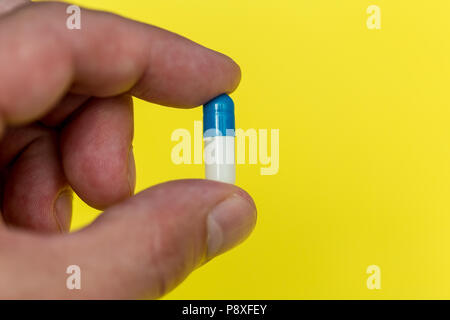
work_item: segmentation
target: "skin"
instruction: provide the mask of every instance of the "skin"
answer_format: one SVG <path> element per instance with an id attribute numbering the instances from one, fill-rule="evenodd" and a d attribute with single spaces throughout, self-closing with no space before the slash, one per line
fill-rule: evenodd
<path id="1" fill-rule="evenodd" d="M 247 193 L 236 186 L 203 180 L 181 180 L 161 184 L 134 195 L 135 172 L 132 148 L 133 130 L 132 96 L 166 106 L 185 108 L 198 106 L 220 94 L 234 92 L 240 81 L 240 68 L 230 58 L 167 31 L 102 12 L 82 10 L 82 30 L 68 30 L 65 25 L 67 3 L 31 3 L 19 0 L 0 0 L 0 190 L 2 197 L 0 225 L 0 299 L 54 299 L 93 298 L 122 299 L 146 297 L 158 298 L 179 284 L 189 273 L 216 256 L 230 249 L 245 239 L 254 227 L 256 219 L 255 203 Z M 81 231 L 70 233 L 72 189 L 89 205 L 105 211 L 94 223 Z M 66 289 L 67 267 L 75 264 L 81 267 L 82 290 Z"/>

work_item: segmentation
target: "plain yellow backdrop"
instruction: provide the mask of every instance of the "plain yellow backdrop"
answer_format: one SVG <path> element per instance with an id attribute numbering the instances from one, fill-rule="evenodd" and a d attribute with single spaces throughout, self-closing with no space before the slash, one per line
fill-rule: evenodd
<path id="1" fill-rule="evenodd" d="M 236 105 L 236 121 L 239 128 L 280 129 L 280 170 L 276 176 L 260 176 L 260 165 L 239 165 L 237 183 L 253 195 L 258 207 L 259 219 L 256 229 L 247 242 L 196 271 L 178 288 L 164 298 L 171 299 L 217 299 L 410 298 L 450 298 L 450 38 L 449 1 L 323 0 L 86 0 L 75 2 L 86 7 L 106 10 L 171 30 L 230 56 L 240 64 L 243 72 L 242 84 L 233 95 Z M 202 165 L 174 165 L 169 157 L 172 148 L 171 133 L 178 128 L 193 130 L 193 120 L 201 120 L 201 109 L 175 110 L 136 100 L 136 132 L 134 145 L 137 165 L 137 191 L 171 179 L 204 177 Z M 77 200 L 74 207 L 73 229 L 77 229 L 93 220 L 98 213 Z M 382 30 L 369 30 L 366 26 L 367 6 L 377 4 L 382 11 Z M 381 290 L 368 290 L 366 268 L 373 263 L 381 268 Z"/>

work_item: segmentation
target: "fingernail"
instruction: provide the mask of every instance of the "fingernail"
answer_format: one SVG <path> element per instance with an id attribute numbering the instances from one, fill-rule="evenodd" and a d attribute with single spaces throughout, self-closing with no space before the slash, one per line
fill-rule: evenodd
<path id="1" fill-rule="evenodd" d="M 54 204 L 54 211 L 56 222 L 61 232 L 65 232 L 69 231 L 71 222 L 72 210 L 72 205 L 73 195 L 71 190 L 63 190 L 58 196 Z"/>
<path id="2" fill-rule="evenodd" d="M 251 198 L 247 195 L 234 194 L 217 205 L 208 216 L 207 225 L 208 238 L 207 245 L 207 260 L 208 260 L 230 249 L 246 239 L 253 229 L 256 222 L 256 208 Z"/>
<path id="3" fill-rule="evenodd" d="M 131 146 L 129 151 L 128 158 L 128 179 L 130 191 L 130 195 L 134 195 L 135 188 L 136 182 L 136 171 L 134 155 L 133 151 L 133 147 Z"/>

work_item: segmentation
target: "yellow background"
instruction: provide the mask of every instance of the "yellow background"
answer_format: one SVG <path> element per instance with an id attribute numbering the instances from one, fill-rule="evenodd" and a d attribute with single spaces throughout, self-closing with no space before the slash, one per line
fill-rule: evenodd
<path id="1" fill-rule="evenodd" d="M 273 176 L 260 176 L 260 165 L 242 165 L 238 167 L 238 184 L 254 195 L 258 208 L 259 220 L 255 231 L 247 242 L 195 272 L 178 288 L 165 297 L 175 299 L 217 299 L 408 298 L 450 298 L 450 34 L 450 1 L 322 0 L 84 0 L 76 3 L 93 8 L 108 10 L 171 30 L 230 56 L 241 65 L 243 73 L 242 84 L 235 93 L 237 128 L 280 129 L 280 172 Z M 169 138 L 175 128 L 186 128 L 193 132 L 193 120 L 201 120 L 201 110 L 174 110 L 136 101 L 136 127 L 135 150 L 137 166 L 137 191 L 170 179 L 203 177 L 202 165 L 174 165 L 169 158 L 174 143 Z M 76 200 L 73 227 L 78 228 L 93 220 L 97 213 Z M 380 6 L 382 13 L 382 30 L 368 30 L 366 8 L 373 4 Z M 381 290 L 368 290 L 366 268 L 374 263 L 381 268 Z"/>

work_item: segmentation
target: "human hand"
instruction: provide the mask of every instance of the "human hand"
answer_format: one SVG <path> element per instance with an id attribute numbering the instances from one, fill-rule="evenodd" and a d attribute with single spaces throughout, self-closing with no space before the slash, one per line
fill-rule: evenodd
<path id="1" fill-rule="evenodd" d="M 21 0 L 1 0 L 0 5 L 0 157 L 2 208 L 0 219 L 0 298 L 115 298 L 159 297 L 178 284 L 193 270 L 205 262 L 231 248 L 247 237 L 255 225 L 256 209 L 249 195 L 236 186 L 203 180 L 174 181 L 152 187 L 134 196 L 135 173 L 132 149 L 133 127 L 132 96 L 163 105 L 177 107 L 195 107 L 224 92 L 232 92 L 240 82 L 240 69 L 231 59 L 167 31 L 102 12 L 82 10 L 82 30 L 68 30 L 65 25 L 67 3 L 31 3 Z M 92 224 L 79 232 L 68 234 L 71 216 L 72 189 L 89 205 L 106 211 Z M 75 264 L 81 267 L 82 290 L 66 289 L 67 267 Z"/>

